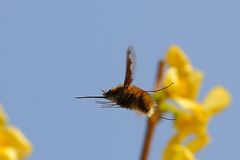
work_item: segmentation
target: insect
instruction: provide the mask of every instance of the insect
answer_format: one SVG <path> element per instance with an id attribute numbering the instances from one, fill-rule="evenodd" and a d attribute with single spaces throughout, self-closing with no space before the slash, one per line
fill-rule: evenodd
<path id="1" fill-rule="evenodd" d="M 126 69 L 125 74 L 125 79 L 123 84 L 120 84 L 113 88 L 107 91 L 102 90 L 103 94 L 102 96 L 86 96 L 74 97 L 78 99 L 87 98 L 101 98 L 109 100 L 110 101 L 105 102 L 101 101 L 96 101 L 101 104 L 102 104 L 104 108 L 120 108 L 118 107 L 112 107 L 116 105 L 117 105 L 121 108 L 131 109 L 144 114 L 150 117 L 153 115 L 157 105 L 153 98 L 152 97 L 149 93 L 150 92 L 157 92 L 161 90 L 165 89 L 172 85 L 173 83 L 168 86 L 162 88 L 158 90 L 150 91 L 146 91 L 134 85 L 132 85 L 133 77 L 133 73 L 135 61 L 135 52 L 133 47 L 129 46 L 127 49 Z M 162 118 L 167 119 L 169 118 L 166 118 L 162 117 Z"/>

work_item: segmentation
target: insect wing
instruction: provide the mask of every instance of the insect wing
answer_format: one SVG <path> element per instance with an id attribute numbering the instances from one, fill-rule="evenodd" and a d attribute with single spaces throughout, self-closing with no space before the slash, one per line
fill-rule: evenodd
<path id="1" fill-rule="evenodd" d="M 132 83 L 133 79 L 133 73 L 135 65 L 135 52 L 133 46 L 129 46 L 127 50 L 127 54 L 126 67 L 125 78 L 124 83 L 124 87 L 127 87 Z"/>

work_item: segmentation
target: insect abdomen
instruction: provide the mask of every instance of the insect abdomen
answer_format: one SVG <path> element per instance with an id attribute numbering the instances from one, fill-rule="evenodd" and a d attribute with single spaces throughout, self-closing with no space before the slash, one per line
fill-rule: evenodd
<path id="1" fill-rule="evenodd" d="M 119 103 L 122 107 L 137 110 L 135 111 L 139 111 L 150 116 L 153 112 L 154 106 L 155 108 L 155 103 L 151 96 L 146 92 L 139 88 L 135 86 L 130 86 L 127 90 L 126 89 L 123 97 L 125 98 L 121 99 L 120 99 Z"/>

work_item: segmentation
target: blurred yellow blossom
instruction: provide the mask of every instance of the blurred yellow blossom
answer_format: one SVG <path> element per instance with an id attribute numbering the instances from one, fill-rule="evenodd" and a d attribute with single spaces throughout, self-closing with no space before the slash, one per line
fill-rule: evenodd
<path id="1" fill-rule="evenodd" d="M 181 145 L 174 144 L 172 145 L 167 146 L 170 147 L 165 151 L 169 152 L 166 154 L 165 152 L 165 155 L 164 159 L 173 160 L 195 160 L 195 157 L 193 153 L 185 146 Z"/>
<path id="2" fill-rule="evenodd" d="M 12 147 L 0 147 L 0 159 L 3 160 L 18 160 L 17 154 L 16 150 Z"/>
<path id="3" fill-rule="evenodd" d="M 187 146 L 192 152 L 196 152 L 206 145 L 209 141 L 209 138 L 207 130 L 208 123 L 211 118 L 217 113 L 221 111 L 225 108 L 230 104 L 230 96 L 228 92 L 223 87 L 217 86 L 212 89 L 208 94 L 205 99 L 202 103 L 181 98 L 175 100 L 178 104 L 180 107 L 179 111 L 177 114 L 177 118 L 175 122 L 175 126 L 177 130 L 177 134 L 173 137 L 178 137 L 172 139 L 178 139 L 174 142 L 178 143 L 182 142 L 188 137 L 186 136 L 195 135 L 195 139 L 188 143 Z M 219 101 L 213 101 L 217 99 L 219 99 Z"/>
<path id="4" fill-rule="evenodd" d="M 168 96 L 172 98 L 176 97 L 180 97 L 185 98 L 194 99 L 197 97 L 203 78 L 203 74 L 202 72 L 198 70 L 193 68 L 190 61 L 189 61 L 187 57 L 181 49 L 181 48 L 175 45 L 172 45 L 167 52 L 166 57 L 166 62 L 169 66 L 168 70 L 166 71 L 165 78 L 163 82 L 164 85 L 166 86 L 173 82 L 174 84 L 166 90 L 168 94 Z"/>
<path id="5" fill-rule="evenodd" d="M 5 123 L 6 125 L 7 120 L 7 116 L 4 112 L 2 107 L 0 104 L 0 127 L 2 127 Z"/>
<path id="6" fill-rule="evenodd" d="M 220 86 L 215 87 L 209 91 L 203 102 L 199 102 L 197 99 L 203 78 L 203 73 L 193 67 L 190 61 L 179 46 L 174 45 L 169 48 L 167 52 L 165 60 L 169 67 L 168 67 L 162 84 L 167 85 L 172 82 L 175 84 L 165 90 L 164 95 L 162 93 L 157 93 L 154 96 L 155 99 L 164 97 L 165 101 L 164 106 L 168 111 L 173 112 L 176 117 L 175 125 L 176 131 L 175 135 L 170 139 L 164 151 L 163 156 L 163 160 L 195 160 L 195 156 L 194 154 L 208 144 L 210 140 L 207 129 L 209 120 L 215 115 L 227 107 L 230 103 L 231 99 L 230 95 L 227 90 Z M 168 104 L 169 100 L 173 101 L 173 104 Z M 194 136 L 194 139 L 191 139 L 191 136 Z M 160 96 L 156 95 L 160 94 Z"/>
<path id="7" fill-rule="evenodd" d="M 31 154 L 32 150 L 32 147 L 30 143 L 27 138 L 23 135 L 21 131 L 15 127 L 12 126 L 8 124 L 7 119 L 7 117 L 3 110 L 3 107 L 0 106 L 0 160 L 21 160 L 27 157 Z"/>

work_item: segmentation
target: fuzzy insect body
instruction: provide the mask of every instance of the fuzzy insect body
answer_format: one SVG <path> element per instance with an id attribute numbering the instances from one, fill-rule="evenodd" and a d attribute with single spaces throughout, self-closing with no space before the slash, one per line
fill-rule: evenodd
<path id="1" fill-rule="evenodd" d="M 127 109 L 132 109 L 136 111 L 140 112 L 149 116 L 150 117 L 154 112 L 156 105 L 155 101 L 153 99 L 150 94 L 143 90 L 137 87 L 138 86 L 131 85 L 127 87 L 124 87 L 124 83 L 113 88 L 108 91 L 103 93 L 103 96 L 120 106 Z"/>

